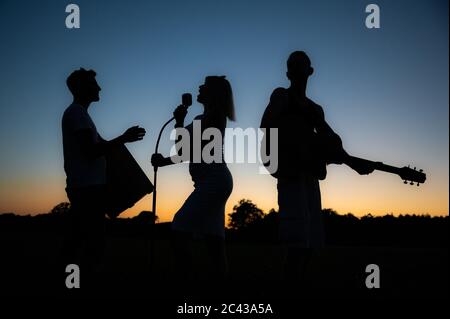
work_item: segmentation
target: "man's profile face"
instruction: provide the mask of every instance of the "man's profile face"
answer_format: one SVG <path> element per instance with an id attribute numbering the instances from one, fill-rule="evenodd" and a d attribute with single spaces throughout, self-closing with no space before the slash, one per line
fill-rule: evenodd
<path id="1" fill-rule="evenodd" d="M 101 89 L 96 80 L 95 77 L 91 77 L 86 80 L 83 91 L 83 95 L 89 100 L 93 102 L 99 101 L 100 100 L 99 93 Z"/>

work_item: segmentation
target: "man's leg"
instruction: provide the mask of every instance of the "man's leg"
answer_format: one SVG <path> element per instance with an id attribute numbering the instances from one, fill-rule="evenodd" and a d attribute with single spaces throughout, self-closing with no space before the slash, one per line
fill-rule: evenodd
<path id="1" fill-rule="evenodd" d="M 74 264 L 80 267 L 82 258 L 84 243 L 82 233 L 82 223 L 81 219 L 82 215 L 82 209 L 80 205 L 79 197 L 77 192 L 67 190 L 68 197 L 70 201 L 70 209 L 67 215 L 63 217 L 62 234 L 62 243 L 55 266 L 54 273 L 56 282 L 54 283 L 55 289 L 66 291 L 68 291 L 65 283 L 67 275 L 66 268 L 69 264 Z"/>
<path id="2" fill-rule="evenodd" d="M 105 245 L 105 219 L 100 206 L 95 209 L 91 208 L 89 211 L 89 216 L 84 216 L 84 241 L 83 258 L 82 262 L 87 269 L 92 272 L 95 273 L 102 271 L 104 259 Z"/>
<path id="3" fill-rule="evenodd" d="M 284 246 L 283 249 L 284 260 L 283 271 L 283 278 L 288 284 L 303 282 L 308 263 L 311 257 L 309 232 L 309 217 L 308 213 L 309 209 L 306 186 L 304 180 L 278 180 L 278 200 L 280 216 L 279 232 L 279 236 Z"/>
<path id="4" fill-rule="evenodd" d="M 83 198 L 83 232 L 84 246 L 81 264 L 83 268 L 85 281 L 91 288 L 97 288 L 101 289 L 104 284 L 103 279 L 104 263 L 105 241 L 105 211 L 106 189 L 104 186 L 93 186 L 86 189 Z"/>
<path id="5" fill-rule="evenodd" d="M 93 279 L 98 277 L 97 273 L 103 259 L 105 235 L 104 222 L 105 222 L 103 201 L 104 201 L 104 192 L 103 187 L 97 186 L 68 190 L 68 196 L 71 202 L 70 223 L 70 232 L 65 241 L 64 249 L 67 262 L 75 264 L 79 266 L 84 287 L 91 286 Z"/>
<path id="6" fill-rule="evenodd" d="M 82 243 L 81 238 L 79 214 L 76 204 L 71 203 L 71 207 L 68 216 L 64 216 L 64 224 L 63 228 L 64 233 L 63 238 L 63 242 L 60 253 L 60 262 L 64 268 L 69 264 L 80 264 Z"/>
<path id="7" fill-rule="evenodd" d="M 304 284 L 306 277 L 307 269 L 312 256 L 311 248 L 304 248 L 289 244 L 285 246 L 285 250 L 284 257 L 285 255 L 284 272 L 284 280 L 289 281 L 296 283 Z"/>

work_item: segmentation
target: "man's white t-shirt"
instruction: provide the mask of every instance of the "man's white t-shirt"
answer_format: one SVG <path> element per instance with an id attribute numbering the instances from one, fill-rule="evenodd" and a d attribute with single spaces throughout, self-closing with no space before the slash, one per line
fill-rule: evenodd
<path id="1" fill-rule="evenodd" d="M 90 158 L 82 151 L 82 147 L 76 139 L 75 133 L 80 130 L 86 129 L 90 129 L 93 135 L 93 139 L 95 143 L 101 142 L 95 125 L 85 108 L 78 104 L 71 104 L 65 111 L 62 120 L 63 147 L 64 157 L 64 167 L 67 178 L 67 188 L 78 188 L 96 185 L 102 185 L 106 184 L 106 160 L 104 156 L 100 156 L 95 158 Z"/>

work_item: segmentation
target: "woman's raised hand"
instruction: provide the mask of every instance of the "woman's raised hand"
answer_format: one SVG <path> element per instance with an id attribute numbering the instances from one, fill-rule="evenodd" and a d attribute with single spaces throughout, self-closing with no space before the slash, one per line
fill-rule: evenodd
<path id="1" fill-rule="evenodd" d="M 182 105 L 179 105 L 175 110 L 173 113 L 173 115 L 175 119 L 177 124 L 182 125 L 184 124 L 184 120 L 187 114 L 187 110 L 186 106 Z"/>

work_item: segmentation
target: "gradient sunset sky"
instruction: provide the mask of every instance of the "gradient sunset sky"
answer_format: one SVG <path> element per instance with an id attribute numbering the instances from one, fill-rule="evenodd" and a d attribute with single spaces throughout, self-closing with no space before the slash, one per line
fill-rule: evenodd
<path id="1" fill-rule="evenodd" d="M 178 104 L 182 93 L 190 92 L 195 96 L 206 75 L 226 75 L 233 86 L 237 119 L 231 127 L 258 127 L 273 88 L 287 85 L 285 62 L 290 52 L 303 49 L 310 55 L 315 73 L 310 79 L 309 96 L 324 107 L 327 120 L 342 138 L 348 153 L 398 166 L 415 165 L 427 173 L 427 182 L 421 187 L 404 185 L 399 177 L 381 172 L 363 177 L 343 166 L 330 166 L 328 178 L 321 183 L 323 207 L 336 209 L 339 213 L 369 214 L 414 214 L 449 215 L 449 102 L 448 1 L 282 1 L 240 1 L 74 1 L 81 9 L 81 28 L 70 30 L 65 27 L 67 1 L 17 1 L 1 0 L 0 5 L 0 36 L 2 43 L 0 71 L 0 212 L 31 214 L 47 212 L 59 202 L 66 201 L 62 151 L 61 116 L 72 100 L 64 80 L 73 70 L 82 67 L 95 69 L 102 90 L 100 102 L 93 104 L 89 111 L 102 137 L 113 138 L 132 125 L 139 124 L 147 129 L 145 140 L 127 146 L 150 178 L 154 176 L 149 160 L 154 148 L 159 129 Z M 227 206 L 227 214 L 240 198 L 250 199 L 265 211 L 276 207 L 276 181 L 269 175 L 259 175 L 257 164 L 229 164 L 234 180 L 234 189 Z M 186 163 L 161 169 L 158 176 L 158 209 L 161 221 L 169 221 L 193 188 Z M 381 29 L 367 29 L 365 7 L 370 3 L 377 3 L 381 10 Z M 132 216 L 143 210 L 151 210 L 151 196 L 147 196 L 121 216 Z M 162 139 L 161 152 L 167 155 L 171 145 L 168 129 Z M 201 106 L 196 103 L 189 109 L 187 122 L 202 111 Z"/>

